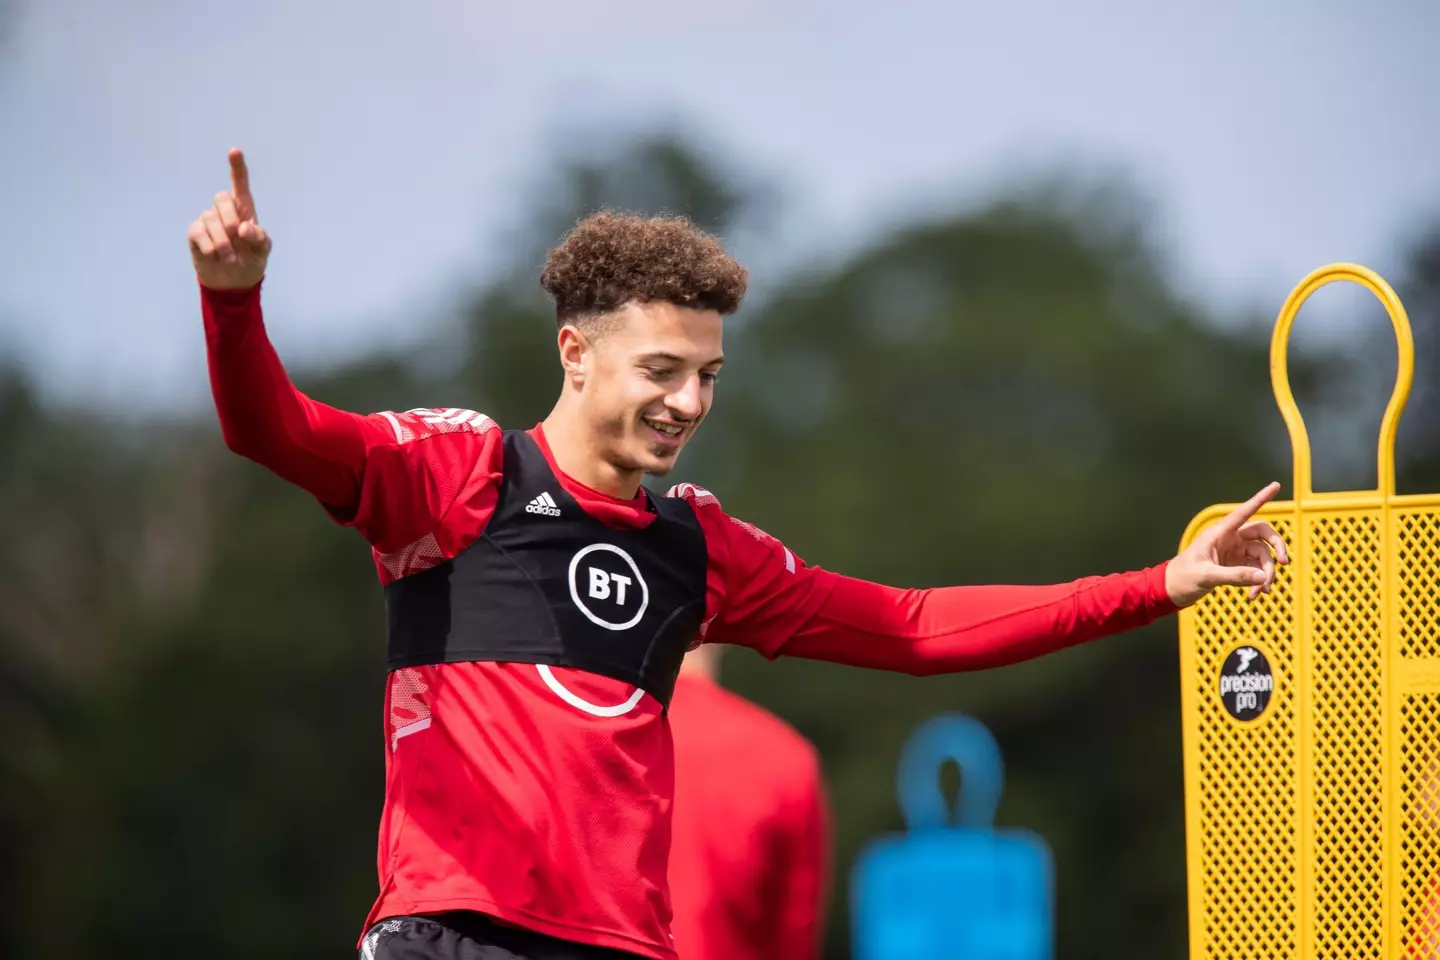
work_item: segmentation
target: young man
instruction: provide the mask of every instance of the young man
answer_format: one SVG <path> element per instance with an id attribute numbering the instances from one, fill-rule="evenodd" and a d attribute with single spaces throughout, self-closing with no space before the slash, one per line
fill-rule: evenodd
<path id="1" fill-rule="evenodd" d="M 830 814 L 816 749 L 786 722 L 718 684 L 721 646 L 706 642 L 689 653 L 682 664 L 669 710 L 675 760 L 674 810 L 669 872 L 675 948 L 684 960 L 816 960 L 820 956 L 824 912 L 830 886 L 831 845 Z"/>
<path id="2" fill-rule="evenodd" d="M 582 222 L 549 256 L 540 281 L 556 303 L 562 392 L 549 417 L 528 431 L 503 430 L 483 414 L 451 408 L 355 415 L 320 404 L 294 389 L 266 336 L 259 295 L 272 242 L 258 223 L 243 155 L 230 152 L 232 183 L 191 226 L 188 240 L 200 284 L 213 396 L 227 445 L 313 494 L 337 522 L 355 527 L 372 546 L 388 609 L 387 782 L 379 835 L 379 891 L 361 948 L 372 957 L 515 958 L 673 957 L 666 876 L 674 772 L 667 706 L 685 650 L 701 641 L 747 645 L 770 657 L 789 655 L 922 675 L 999 666 L 1148 623 L 1226 583 L 1266 591 L 1286 547 L 1273 528 L 1250 518 L 1279 488 L 1272 483 L 1177 557 L 1148 569 L 1054 585 L 898 590 L 810 567 L 776 539 L 724 513 L 713 494 L 686 483 L 657 498 L 640 486 L 643 475 L 665 475 L 708 412 L 722 361 L 722 317 L 738 309 L 748 277 L 714 239 L 681 220 L 598 215 Z"/>

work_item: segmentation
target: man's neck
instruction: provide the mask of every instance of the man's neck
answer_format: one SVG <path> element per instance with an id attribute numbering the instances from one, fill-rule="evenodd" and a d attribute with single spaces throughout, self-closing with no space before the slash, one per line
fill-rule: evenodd
<path id="1" fill-rule="evenodd" d="M 570 478 L 598 492 L 623 500 L 633 499 L 638 494 L 642 479 L 642 471 L 621 471 L 597 454 L 592 445 L 593 436 L 562 400 L 541 424 L 547 444 L 558 468 Z"/>

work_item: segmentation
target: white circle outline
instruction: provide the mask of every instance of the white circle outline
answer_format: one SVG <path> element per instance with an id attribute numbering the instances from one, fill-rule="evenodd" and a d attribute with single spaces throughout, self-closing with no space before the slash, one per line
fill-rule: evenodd
<path id="1" fill-rule="evenodd" d="M 586 713 L 599 717 L 615 717 L 623 715 L 633 710 L 645 692 L 637 687 L 629 698 L 622 703 L 612 706 L 600 706 L 580 698 L 559 682 L 548 665 L 538 664 L 537 669 L 542 679 L 553 692 L 568 704 Z"/>
<path id="2" fill-rule="evenodd" d="M 617 546 L 606 543 L 596 543 L 582 549 L 573 557 L 569 569 L 569 586 L 572 599 L 583 614 L 592 622 L 606 629 L 617 631 L 628 629 L 639 623 L 648 606 L 648 587 L 635 562 L 627 552 Z M 632 619 L 622 624 L 617 624 L 602 620 L 591 611 L 580 598 L 576 583 L 576 572 L 581 559 L 595 550 L 603 550 L 615 553 L 626 561 L 634 574 L 641 590 L 642 598 L 640 608 Z"/>

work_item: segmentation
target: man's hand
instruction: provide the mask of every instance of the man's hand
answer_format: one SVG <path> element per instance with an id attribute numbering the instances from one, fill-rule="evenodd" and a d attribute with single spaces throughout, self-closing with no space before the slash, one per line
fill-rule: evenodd
<path id="1" fill-rule="evenodd" d="M 1206 529 L 1187 547 L 1171 561 L 1166 570 L 1166 587 L 1171 600 L 1179 607 L 1186 607 L 1198 601 L 1216 587 L 1221 585 L 1248 586 L 1251 600 L 1272 589 L 1275 577 L 1276 563 L 1288 564 L 1289 556 L 1285 542 L 1271 525 L 1262 521 L 1250 522 L 1254 514 L 1280 490 L 1280 483 L 1271 483 L 1225 517 Z"/>
<path id="2" fill-rule="evenodd" d="M 247 289 L 256 285 L 263 279 L 272 242 L 257 222 L 254 202 L 250 192 L 247 168 L 242 150 L 232 149 L 229 153 L 232 186 L 230 191 L 215 194 L 213 208 L 205 211 L 190 225 L 188 237 L 193 263 L 200 282 L 211 289 Z"/>

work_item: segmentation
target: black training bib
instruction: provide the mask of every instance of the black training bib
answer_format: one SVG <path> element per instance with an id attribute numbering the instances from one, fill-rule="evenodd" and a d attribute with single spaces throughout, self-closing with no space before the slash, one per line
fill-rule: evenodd
<path id="1" fill-rule="evenodd" d="M 386 585 L 390 668 L 459 661 L 499 661 L 573 667 L 616 679 L 644 690 L 668 706 L 682 658 L 698 634 L 705 607 L 707 552 L 703 531 L 687 500 L 646 496 L 656 517 L 645 529 L 615 530 L 590 517 L 560 484 L 534 440 L 523 431 L 505 431 L 503 477 L 496 509 L 481 538 L 453 559 Z"/>

